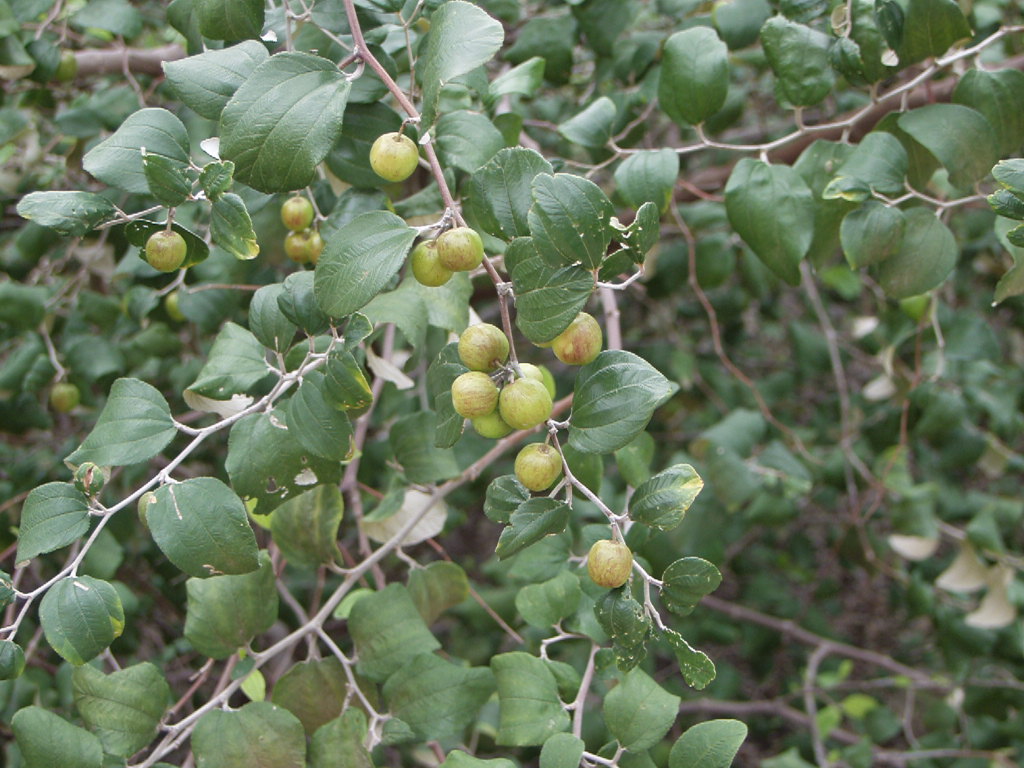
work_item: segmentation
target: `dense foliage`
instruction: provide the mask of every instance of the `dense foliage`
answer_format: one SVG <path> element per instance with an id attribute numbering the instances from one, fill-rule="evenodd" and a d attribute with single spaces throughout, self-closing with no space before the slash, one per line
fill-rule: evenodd
<path id="1" fill-rule="evenodd" d="M 1010 766 L 1024 755 L 1024 649 L 1022 552 L 1024 208 L 1024 27 L 1014 0 L 549 0 L 145 0 L 0 0 L 0 190 L 5 204 L 0 243 L 0 761 L 9 768 L 434 766 L 669 766 Z"/>

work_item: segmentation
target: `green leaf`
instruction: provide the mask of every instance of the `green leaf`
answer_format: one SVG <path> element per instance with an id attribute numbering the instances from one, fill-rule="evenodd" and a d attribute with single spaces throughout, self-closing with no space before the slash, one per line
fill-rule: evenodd
<path id="1" fill-rule="evenodd" d="M 39 706 L 29 705 L 15 712 L 11 721 L 11 727 L 25 768 L 103 768 L 103 749 L 98 738 L 84 729 L 73 725 L 54 713 Z"/>
<path id="2" fill-rule="evenodd" d="M 581 266 L 556 267 L 547 263 L 534 246 L 533 238 L 516 238 L 506 251 L 506 263 L 516 294 L 516 324 L 526 337 L 533 342 L 547 342 L 559 335 L 583 309 L 595 288 L 595 276 Z"/>
<path id="3" fill-rule="evenodd" d="M 772 9 L 766 0 L 733 0 L 732 2 L 715 4 L 712 10 L 712 18 L 715 28 L 731 50 L 743 48 L 757 41 L 761 27 L 772 14 Z"/>
<path id="4" fill-rule="evenodd" d="M 650 466 L 654 456 L 655 442 L 649 432 L 641 432 L 627 445 L 615 451 L 615 459 L 620 475 L 627 484 L 635 488 L 639 486 L 651 477 Z"/>
<path id="5" fill-rule="evenodd" d="M 348 620 L 349 632 L 358 654 L 358 672 L 377 683 L 384 681 L 418 655 L 436 650 L 441 645 L 429 631 L 406 588 L 400 584 L 392 583 L 382 590 L 362 598 L 353 606 Z"/>
<path id="6" fill-rule="evenodd" d="M 904 192 L 909 163 L 907 152 L 897 137 L 885 131 L 873 131 L 865 136 L 839 168 L 835 179 L 826 186 L 822 196 L 827 199 L 842 198 L 859 202 L 868 199 L 871 190 L 889 195 Z"/>
<path id="7" fill-rule="evenodd" d="M 698 690 L 704 689 L 716 676 L 716 669 L 714 664 L 706 654 L 694 648 L 678 633 L 671 630 L 662 630 L 662 634 L 674 650 L 680 669 L 688 685 Z"/>
<path id="8" fill-rule="evenodd" d="M 124 630 L 124 612 L 117 591 L 107 582 L 87 576 L 62 578 L 45 593 L 39 607 L 40 622 L 48 644 L 63 658 L 74 665 L 80 665 L 101 654 Z"/>
<path id="9" fill-rule="evenodd" d="M 472 173 L 489 161 L 496 153 L 504 147 L 504 140 L 500 132 L 489 119 L 482 114 L 465 110 L 460 110 L 442 115 L 436 124 L 436 136 L 437 150 L 442 163 L 459 169 L 468 173 Z"/>
<path id="10" fill-rule="evenodd" d="M 816 140 L 802 152 L 793 167 L 801 176 L 811 192 L 815 208 L 814 235 L 806 256 L 817 269 L 831 262 L 839 243 L 839 231 L 842 219 L 855 205 L 846 200 L 824 198 L 823 192 L 834 175 L 836 167 L 844 161 L 852 151 L 852 147 L 845 143 Z M 727 262 L 729 252 L 720 254 Z M 700 249 L 698 245 L 698 259 L 700 259 Z"/>
<path id="11" fill-rule="evenodd" d="M 367 729 L 366 717 L 362 710 L 348 708 L 341 716 L 327 722 L 314 733 L 309 746 L 309 768 L 373 768 L 373 762 L 369 753 L 363 745 Z"/>
<path id="12" fill-rule="evenodd" d="M 289 428 L 301 446 L 320 457 L 337 461 L 347 461 L 355 454 L 352 424 L 344 411 L 339 410 L 327 399 L 325 377 L 320 371 L 312 371 L 303 377 L 301 386 L 289 399 L 287 408 Z"/>
<path id="13" fill-rule="evenodd" d="M 1016 69 L 987 70 L 971 68 L 959 79 L 952 95 L 952 102 L 975 109 L 986 118 L 996 135 L 996 151 L 999 156 L 1012 155 L 1024 142 L 1024 73 Z"/>
<path id="14" fill-rule="evenodd" d="M 653 623 L 641 604 L 632 598 L 625 589 L 615 589 L 608 592 L 596 603 L 595 614 L 601 628 L 612 640 L 618 668 L 624 672 L 633 669 L 646 655 L 646 641 Z"/>
<path id="15" fill-rule="evenodd" d="M 233 193 L 226 193 L 212 203 L 211 236 L 214 243 L 241 260 L 250 260 L 258 256 L 260 249 L 248 210 L 240 197 Z"/>
<path id="16" fill-rule="evenodd" d="M 411 228 L 399 217 L 386 211 L 375 211 L 358 216 L 342 227 L 327 244 L 315 271 L 314 289 L 317 301 L 324 312 L 333 317 L 343 317 L 361 309 L 388 284 L 402 266 L 417 234 L 416 230 Z"/>
<path id="17" fill-rule="evenodd" d="M 669 755 L 669 768 L 729 768 L 733 763 L 735 756 L 747 735 L 747 726 L 740 721 L 728 719 L 718 719 L 697 724 L 687 729 L 674 744 Z"/>
<path id="18" fill-rule="evenodd" d="M 979 111 L 957 104 L 931 104 L 901 114 L 897 121 L 900 128 L 931 152 L 948 171 L 950 182 L 957 187 L 970 188 L 978 180 L 987 175 L 999 158 L 996 135 L 988 121 Z"/>
<path id="19" fill-rule="evenodd" d="M 494 677 L 489 669 L 480 667 L 468 668 L 454 664 L 432 653 L 422 653 L 415 656 L 391 675 L 383 687 L 383 693 L 393 714 L 407 724 L 421 739 L 441 739 L 461 733 L 475 718 L 479 710 L 495 691 Z"/>
<path id="20" fill-rule="evenodd" d="M 580 764 L 585 748 L 585 741 L 569 733 L 557 733 L 550 736 L 544 743 L 539 756 L 539 768 L 577 768 Z"/>
<path id="21" fill-rule="evenodd" d="M 302 725 L 297 718 L 286 710 L 268 702 L 251 702 L 236 710 L 215 709 L 204 714 L 197 723 L 191 737 L 191 744 L 197 768 L 306 768 L 306 740 Z"/>
<path id="22" fill-rule="evenodd" d="M 831 90 L 834 83 L 834 76 L 829 57 L 830 37 L 806 25 L 789 20 L 778 15 L 767 20 L 761 29 L 760 36 L 766 57 L 776 77 L 776 94 L 794 106 L 812 106 L 821 102 Z"/>
<path id="23" fill-rule="evenodd" d="M 1005 240 L 1005 232 L 1016 223 L 1005 219 L 997 219 L 995 229 L 997 237 L 1001 237 L 1004 247 L 1009 247 L 1014 264 L 1002 277 L 997 284 L 993 298 L 993 303 L 997 304 L 1013 296 L 1024 294 L 1024 250 L 1015 247 Z"/>
<path id="24" fill-rule="evenodd" d="M 91 0 L 86 6 L 71 16 L 71 23 L 81 29 L 102 29 L 127 39 L 137 36 L 142 31 L 142 18 L 139 12 L 126 0 Z"/>
<path id="25" fill-rule="evenodd" d="M 516 511 L 521 505 L 531 498 L 531 494 L 514 475 L 506 475 L 494 479 L 488 486 L 486 491 L 483 510 L 486 516 L 495 523 L 508 523 L 512 513 Z"/>
<path id="26" fill-rule="evenodd" d="M 59 549 L 76 541 L 89 530 L 90 524 L 87 498 L 70 483 L 51 482 L 33 489 L 28 495 L 22 507 L 16 559 L 16 563 L 22 564 L 39 555 Z"/>
<path id="27" fill-rule="evenodd" d="M 192 187 L 187 168 L 176 161 L 170 160 L 160 155 L 149 154 L 143 146 L 142 150 L 143 170 L 150 192 L 155 199 L 163 205 L 172 207 L 183 204 L 191 193 Z"/>
<path id="28" fill-rule="evenodd" d="M 199 183 L 208 199 L 216 201 L 231 188 L 233 183 L 234 163 L 227 161 L 214 161 L 203 166 L 199 178 Z"/>
<path id="29" fill-rule="evenodd" d="M 246 393 L 270 373 L 265 357 L 266 351 L 263 346 L 251 332 L 230 321 L 224 324 L 218 333 L 206 361 L 195 380 L 186 391 L 186 402 L 189 391 L 216 400 L 229 400 L 233 395 Z"/>
<path id="30" fill-rule="evenodd" d="M 184 635 L 198 653 L 217 659 L 224 659 L 246 645 L 257 635 L 269 629 L 277 619 L 278 601 L 273 564 L 264 550 L 260 555 L 260 564 L 257 570 L 247 574 L 215 576 L 203 579 L 191 578 L 186 581 L 187 607 Z"/>
<path id="31" fill-rule="evenodd" d="M 171 694 L 170 687 L 156 666 L 146 662 L 124 668 L 107 675 L 89 665 L 77 666 L 72 675 L 72 689 L 75 706 L 85 723 L 98 735 L 106 753 L 128 758 L 147 745 L 155 738 L 160 720 L 164 716 Z"/>
<path id="32" fill-rule="evenodd" d="M 726 209 L 730 223 L 763 263 L 776 275 L 793 286 L 800 282 L 799 263 L 807 253 L 813 237 L 814 204 L 810 191 L 798 173 L 789 166 L 772 165 L 750 158 L 742 158 L 734 168 L 725 188 Z"/>
<path id="33" fill-rule="evenodd" d="M 680 701 L 679 697 L 669 694 L 642 670 L 634 669 L 621 677 L 619 684 L 608 693 L 603 704 L 603 715 L 610 733 L 623 747 L 632 752 L 642 751 L 654 746 L 662 739 L 674 723 Z"/>
<path id="34" fill-rule="evenodd" d="M 341 555 L 337 545 L 338 532 L 344 512 L 344 501 L 337 486 L 324 484 L 301 494 L 286 502 L 275 509 L 270 521 L 270 527 L 273 538 L 284 556 L 290 563 L 303 567 L 310 568 L 341 561 Z"/>
<path id="35" fill-rule="evenodd" d="M 167 403 L 159 391 L 150 385 L 137 379 L 121 378 L 113 383 L 106 403 L 95 426 L 81 446 L 66 459 L 69 464 L 78 465 L 90 461 L 100 466 L 124 466 L 146 461 L 160 453 L 171 441 L 177 432 Z"/>
<path id="36" fill-rule="evenodd" d="M 542 583 L 524 586 L 516 595 L 515 602 L 517 610 L 526 622 L 532 626 L 544 629 L 549 628 L 576 611 L 579 606 L 582 594 L 578 576 L 568 571 L 563 571 L 558 575 Z"/>
<path id="37" fill-rule="evenodd" d="M 337 408 L 353 412 L 353 416 L 361 414 L 373 402 L 372 391 L 359 364 L 347 349 L 336 349 L 328 357 L 325 369 L 325 393 L 327 400 Z"/>
<path id="38" fill-rule="evenodd" d="M 562 123 L 558 127 L 558 132 L 569 141 L 582 146 L 596 149 L 604 147 L 611 138 L 613 126 L 617 115 L 617 109 L 614 102 L 608 96 L 601 96 L 577 114 Z"/>
<path id="39" fill-rule="evenodd" d="M 294 664 L 275 682 L 271 702 L 283 707 L 293 714 L 302 724 L 306 734 L 311 736 L 321 727 L 335 718 L 343 711 L 350 696 L 348 683 L 344 668 L 338 658 L 332 656 L 324 659 L 312 659 Z"/>
<path id="40" fill-rule="evenodd" d="M 26 662 L 23 650 L 18 644 L 11 640 L 0 640 L 0 681 L 14 680 L 22 675 L 24 671 Z"/>
<path id="41" fill-rule="evenodd" d="M 17 211 L 20 216 L 52 229 L 61 235 L 74 236 L 82 235 L 100 224 L 114 219 L 117 212 L 115 206 L 107 199 L 94 193 L 73 191 L 30 192 L 18 201 Z"/>
<path id="42" fill-rule="evenodd" d="M 286 277 L 283 283 L 283 291 L 278 297 L 278 306 L 287 319 L 294 323 L 308 335 L 314 336 L 326 331 L 331 321 L 318 304 L 315 293 L 315 277 L 313 272 L 305 271 L 296 271 Z"/>
<path id="43" fill-rule="evenodd" d="M 476 758 L 460 750 L 453 750 L 447 756 L 444 762 L 439 765 L 438 768 L 516 768 L 517 764 L 511 760 L 503 758 L 485 759 Z"/>
<path id="44" fill-rule="evenodd" d="M 955 266 L 959 251 L 955 238 L 950 230 L 929 208 L 914 208 L 904 212 L 906 222 L 902 247 L 878 266 L 878 278 L 886 294 L 892 298 L 898 299 L 925 293 L 943 282 Z"/>
<path id="45" fill-rule="evenodd" d="M 420 57 L 420 74 L 423 87 L 422 125 L 427 128 L 433 124 L 437 116 L 438 104 L 442 88 L 454 79 L 473 70 L 489 61 L 499 50 L 504 39 L 503 26 L 483 10 L 463 0 L 448 0 L 430 15 L 430 29 L 425 48 Z"/>
<path id="46" fill-rule="evenodd" d="M 573 407 L 570 421 L 569 444 L 575 449 L 588 453 L 609 453 L 628 444 L 645 428 L 654 410 L 668 400 L 676 388 L 657 370 L 643 359 L 629 352 L 618 350 L 605 350 L 592 362 L 582 367 L 577 375 Z"/>
<path id="47" fill-rule="evenodd" d="M 700 599 L 716 589 L 721 582 L 721 574 L 713 564 L 699 557 L 685 557 L 675 561 L 666 568 L 662 578 L 663 585 L 661 589 L 662 599 L 667 609 L 679 615 L 687 615 L 695 608 Z"/>
<path id="48" fill-rule="evenodd" d="M 551 164 L 534 150 L 520 147 L 515 147 L 502 150 L 470 176 L 470 206 L 475 220 L 484 231 L 496 237 L 507 240 L 529 234 L 528 212 L 532 202 L 531 192 L 533 180 L 540 174 L 552 174 Z"/>
<path id="49" fill-rule="evenodd" d="M 532 185 L 533 202 L 528 215 L 529 228 L 536 248 L 545 262 L 553 267 L 570 266 L 578 262 L 586 269 L 597 269 L 603 260 L 612 235 L 610 220 L 614 213 L 614 208 L 600 187 L 583 177 L 560 173 L 555 175 L 541 174 L 534 178 Z"/>
<path id="50" fill-rule="evenodd" d="M 314 178 L 316 166 L 325 158 L 339 135 L 351 85 L 331 60 L 301 52 L 283 52 L 275 55 L 258 65 L 226 104 L 220 117 L 220 153 L 222 158 L 235 163 L 235 178 L 263 192 L 286 192 L 307 186 Z"/>
<path id="51" fill-rule="evenodd" d="M 218 120 L 223 109 L 235 92 L 252 74 L 256 67 L 269 57 L 266 47 L 259 40 L 247 40 L 236 45 L 221 49 L 208 50 L 203 53 L 175 61 L 162 62 L 166 81 L 181 101 L 201 116 L 213 120 Z"/>
<path id="52" fill-rule="evenodd" d="M 540 86 L 543 79 L 545 64 L 545 60 L 539 56 L 534 56 L 496 77 L 490 82 L 489 94 L 492 99 L 496 99 L 502 96 L 514 94 L 526 96 L 533 96 Z"/>
<path id="53" fill-rule="evenodd" d="M 662 530 L 671 530 L 681 523 L 686 513 L 704 486 L 704 482 L 690 464 L 677 464 L 655 475 L 638 487 L 629 502 L 629 514 L 634 520 Z"/>
<path id="54" fill-rule="evenodd" d="M 904 67 L 931 57 L 942 56 L 953 44 L 971 37 L 971 28 L 956 0 L 907 0 L 906 11 L 902 27 L 902 38 L 897 50 L 900 61 L 900 65 Z"/>
<path id="55" fill-rule="evenodd" d="M 640 264 L 644 262 L 646 255 L 657 243 L 660 237 L 660 210 L 654 203 L 646 202 L 640 206 L 634 219 L 621 236 L 618 238 L 634 263 Z"/>
<path id="56" fill-rule="evenodd" d="M 193 8 L 198 20 L 199 31 L 205 37 L 217 40 L 239 40 L 259 37 L 264 24 L 264 3 L 260 0 L 193 0 Z"/>
<path id="57" fill-rule="evenodd" d="M 696 26 L 670 35 L 664 46 L 658 88 L 658 100 L 662 110 L 676 123 L 697 125 L 720 110 L 725 103 L 729 82 L 728 48 L 709 27 Z"/>
<path id="58" fill-rule="evenodd" d="M 436 428 L 436 417 L 432 412 L 423 411 L 400 418 L 390 430 L 389 441 L 395 456 L 409 482 L 423 484 L 446 480 L 459 475 L 461 470 L 454 454 L 450 449 L 437 448 L 434 444 L 434 436 Z"/>
<path id="59" fill-rule="evenodd" d="M 250 526 L 244 505 L 237 495 L 221 481 L 211 477 L 199 477 L 161 486 L 155 493 L 156 499 L 147 506 L 147 523 L 155 542 L 172 563 L 190 576 L 204 578 L 215 575 L 248 573 L 259 567 L 258 551 L 255 536 Z"/>
<path id="60" fill-rule="evenodd" d="M 1020 158 L 1003 159 L 993 167 L 992 174 L 996 181 L 1011 192 L 1024 199 L 1024 159 Z"/>
<path id="61" fill-rule="evenodd" d="M 570 719 L 560 700 L 556 680 L 548 665 L 541 659 L 525 652 L 510 652 L 493 656 L 490 663 L 496 682 L 499 701 L 499 723 L 496 743 L 502 746 L 540 746 L 553 734 L 568 730 Z"/>
<path id="62" fill-rule="evenodd" d="M 11 281 L 0 282 L 0 321 L 18 329 L 29 329 L 37 326 L 44 318 L 46 314 L 46 304 L 50 297 L 50 291 L 42 286 L 24 285 Z"/>
<path id="63" fill-rule="evenodd" d="M 470 585 L 465 571 L 456 563 L 445 561 L 435 561 L 424 568 L 412 570 L 409 575 L 407 589 L 421 616 L 427 625 L 434 623 L 444 611 L 459 604 L 470 596 Z"/>
<path id="64" fill-rule="evenodd" d="M 1016 196 L 1010 190 L 1001 188 L 996 191 L 987 197 L 987 201 L 992 209 L 997 215 L 1010 218 L 1019 221 L 1024 219 L 1024 200 Z"/>
<path id="65" fill-rule="evenodd" d="M 341 480 L 342 466 L 339 462 L 323 458 L 304 448 L 288 428 L 282 428 L 286 420 L 284 412 L 277 410 L 270 414 L 265 413 L 251 414 L 241 419 L 232 426 L 229 437 L 225 467 L 235 490 L 244 500 L 255 499 L 257 504 L 253 511 L 257 514 L 267 514 L 279 505 L 316 485 L 336 483 Z"/>
<path id="66" fill-rule="evenodd" d="M 297 328 L 281 311 L 277 301 L 285 289 L 282 283 L 274 283 L 262 287 L 256 291 L 250 303 L 248 314 L 249 327 L 253 335 L 262 345 L 278 352 L 283 353 L 289 349 Z M 247 359 L 255 359 L 255 355 L 247 355 Z M 255 345 L 251 345 L 253 352 L 255 352 Z"/>
<path id="67" fill-rule="evenodd" d="M 530 498 L 521 505 L 511 514 L 509 524 L 501 533 L 495 551 L 499 559 L 507 558 L 550 534 L 559 533 L 564 530 L 569 518 L 570 507 L 562 501 L 547 497 Z"/>
<path id="68" fill-rule="evenodd" d="M 876 200 L 869 200 L 843 218 L 840 230 L 840 240 L 846 260 L 853 270 L 884 261 L 901 249 L 904 240 L 905 222 L 904 214 L 900 209 L 888 206 Z"/>
<path id="69" fill-rule="evenodd" d="M 679 172 L 679 156 L 673 149 L 661 149 L 659 150 L 643 151 L 630 155 L 626 159 L 615 171 L 614 178 L 618 192 L 628 205 L 638 209 L 646 202 L 653 203 L 663 214 L 668 208 Z"/>
<path id="70" fill-rule="evenodd" d="M 146 108 L 135 112 L 125 119 L 115 133 L 88 151 L 82 159 L 83 168 L 105 184 L 137 194 L 149 194 L 150 189 L 143 165 L 142 147 L 148 155 L 161 156 L 173 166 L 186 167 L 189 160 L 189 138 L 184 125 L 175 115 L 163 108 Z"/>

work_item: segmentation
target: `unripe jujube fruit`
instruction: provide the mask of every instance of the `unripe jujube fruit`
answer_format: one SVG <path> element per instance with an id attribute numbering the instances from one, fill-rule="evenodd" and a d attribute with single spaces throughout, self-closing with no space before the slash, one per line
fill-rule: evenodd
<path id="1" fill-rule="evenodd" d="M 74 409 L 80 402 L 80 393 L 77 386 L 68 382 L 61 382 L 54 385 L 49 396 L 50 403 L 54 410 L 60 413 L 68 413 Z"/>
<path id="2" fill-rule="evenodd" d="M 543 383 L 530 378 L 520 378 L 505 386 L 501 391 L 499 398 L 499 413 L 504 421 L 515 429 L 528 429 L 543 423 L 551 416 L 553 401 Z"/>
<path id="3" fill-rule="evenodd" d="M 485 438 L 498 439 L 504 437 L 513 431 L 512 427 L 505 422 L 497 411 L 473 419 L 472 424 L 476 432 Z"/>
<path id="4" fill-rule="evenodd" d="M 437 238 L 437 248 L 439 260 L 442 266 L 452 271 L 468 271 L 476 268 L 482 263 L 484 252 L 483 244 L 479 234 L 474 230 L 468 227 L 457 227 L 446 231 Z"/>
<path id="5" fill-rule="evenodd" d="M 313 221 L 315 213 L 313 205 L 309 199 L 300 195 L 295 195 L 287 200 L 282 204 L 280 213 L 282 222 L 286 228 L 294 232 L 298 232 L 309 228 Z"/>
<path id="6" fill-rule="evenodd" d="M 475 371 L 492 372 L 502 365 L 508 359 L 510 348 L 508 339 L 500 328 L 488 323 L 480 323 L 469 327 L 461 334 L 458 344 L 458 350 L 461 361 L 469 368 Z"/>
<path id="7" fill-rule="evenodd" d="M 175 290 L 165 296 L 163 304 L 167 314 L 173 321 L 181 322 L 186 319 L 185 315 L 181 312 L 180 305 L 180 295 L 179 291 Z"/>
<path id="8" fill-rule="evenodd" d="M 416 168 L 418 164 L 419 154 L 415 142 L 406 135 L 396 132 L 384 133 L 376 139 L 370 149 L 369 160 L 372 169 L 379 176 L 390 182 L 401 182 L 408 178 Z"/>
<path id="9" fill-rule="evenodd" d="M 581 312 L 560 335 L 553 340 L 551 347 L 557 358 L 566 364 L 575 365 L 584 365 L 594 360 L 601 351 L 603 344 L 603 331 L 594 317 L 587 313 Z"/>
<path id="10" fill-rule="evenodd" d="M 25 666 L 25 660 L 24 653 L 20 646 L 11 640 L 0 640 L 0 681 L 12 680 L 20 676 L 24 670 Z"/>
<path id="11" fill-rule="evenodd" d="M 520 363 L 520 369 L 525 377 L 537 380 L 544 384 L 553 401 L 556 396 L 556 391 L 555 382 L 553 376 L 545 366 L 539 366 L 528 363 Z"/>
<path id="12" fill-rule="evenodd" d="M 289 258 L 300 264 L 312 263 L 316 264 L 323 249 L 324 245 L 322 237 L 317 230 L 307 230 L 296 232 L 291 232 L 285 237 L 284 249 Z"/>
<path id="13" fill-rule="evenodd" d="M 555 448 L 547 444 L 541 443 L 532 443 L 523 447 L 518 454 L 514 463 L 514 474 L 526 488 L 532 491 L 543 491 L 549 488 L 558 478 L 562 472 L 562 463 L 561 456 Z"/>
<path id="14" fill-rule="evenodd" d="M 587 567 L 589 575 L 593 582 L 599 586 L 609 588 L 617 588 L 623 585 L 628 579 L 632 569 L 633 558 L 631 551 L 624 542 L 612 539 L 596 541 L 591 548 L 587 560 Z"/>
<path id="15" fill-rule="evenodd" d="M 474 419 L 494 412 L 498 404 L 499 392 L 498 388 L 487 374 L 479 371 L 471 371 L 462 374 L 455 379 L 451 388 L 453 405 L 457 413 L 465 418 Z"/>
<path id="16" fill-rule="evenodd" d="M 444 267 L 440 262 L 436 246 L 436 240 L 427 240 L 418 244 L 413 250 L 411 256 L 411 269 L 416 280 L 422 284 L 431 287 L 437 287 L 445 284 L 452 276 L 452 272 Z"/>
<path id="17" fill-rule="evenodd" d="M 88 496 L 95 496 L 100 493 L 107 479 L 99 466 L 92 462 L 85 462 L 76 469 L 74 476 L 74 484 L 77 489 Z"/>
<path id="18" fill-rule="evenodd" d="M 187 252 L 187 244 L 182 235 L 173 230 L 161 230 L 152 234 L 147 240 L 145 248 L 146 261 L 157 270 L 164 272 L 173 272 L 180 268 L 185 260 Z"/>
<path id="19" fill-rule="evenodd" d="M 77 59 L 73 51 L 67 50 L 63 50 L 60 56 L 59 63 L 54 73 L 54 79 L 58 82 L 66 83 L 71 81 L 76 77 L 78 69 Z"/>
<path id="20" fill-rule="evenodd" d="M 149 530 L 148 521 L 148 509 L 149 505 L 157 501 L 157 497 L 155 493 L 151 491 L 143 494 L 139 499 L 137 503 L 137 513 L 140 521 L 145 529 Z"/>

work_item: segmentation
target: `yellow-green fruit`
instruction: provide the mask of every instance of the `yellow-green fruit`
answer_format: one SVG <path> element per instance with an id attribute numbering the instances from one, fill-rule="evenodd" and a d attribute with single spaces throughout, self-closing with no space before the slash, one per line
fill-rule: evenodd
<path id="1" fill-rule="evenodd" d="M 50 393 L 50 403 L 54 410 L 60 413 L 68 413 L 74 409 L 80 403 L 80 393 L 78 387 L 71 383 L 67 382 L 62 382 L 54 385 Z"/>
<path id="2" fill-rule="evenodd" d="M 610 539 L 596 541 L 591 548 L 587 560 L 587 567 L 589 575 L 593 582 L 599 586 L 607 588 L 617 588 L 623 585 L 629 578 L 632 568 L 633 559 L 631 551 L 625 543 L 617 540 Z"/>
<path id="3" fill-rule="evenodd" d="M 486 373 L 474 371 L 461 374 L 454 380 L 451 390 L 453 405 L 457 413 L 465 418 L 475 419 L 494 412 L 498 404 L 499 392 L 498 388 Z"/>
<path id="4" fill-rule="evenodd" d="M 437 252 L 436 241 L 432 240 L 420 242 L 413 250 L 411 256 L 411 269 L 416 280 L 425 286 L 436 287 L 443 285 L 449 281 L 453 273 L 441 264 Z"/>
<path id="5" fill-rule="evenodd" d="M 161 230 L 152 234 L 148 239 L 145 247 L 146 261 L 157 270 L 164 272 L 173 272 L 180 268 L 185 260 L 187 252 L 187 245 L 182 235 L 173 230 Z"/>
<path id="6" fill-rule="evenodd" d="M 324 245 L 322 237 L 317 230 L 306 230 L 298 232 L 291 232 L 286 236 L 284 245 L 285 251 L 289 258 L 300 264 L 312 263 L 316 264 L 323 249 Z"/>
<path id="7" fill-rule="evenodd" d="M 512 427 L 507 424 L 501 417 L 497 411 L 489 414 L 473 419 L 472 424 L 477 433 L 486 438 L 496 439 L 504 437 L 513 431 Z"/>
<path id="8" fill-rule="evenodd" d="M 78 68 L 77 59 L 74 52 L 67 50 L 61 52 L 59 64 L 54 74 L 54 79 L 59 82 L 69 82 L 74 79 L 77 74 Z"/>
<path id="9" fill-rule="evenodd" d="M 440 263 L 447 269 L 453 271 L 468 271 L 476 268 L 482 263 L 484 252 L 483 244 L 479 234 L 469 227 L 457 227 L 446 231 L 437 238 L 437 248 Z"/>
<path id="10" fill-rule="evenodd" d="M 391 182 L 401 182 L 408 178 L 417 167 L 419 156 L 416 144 L 409 137 L 397 132 L 384 133 L 376 139 L 370 149 L 369 159 L 371 167 L 377 175 Z"/>
<path id="11" fill-rule="evenodd" d="M 148 509 L 149 505 L 157 501 L 157 497 L 155 493 L 151 492 L 145 492 L 139 499 L 137 503 L 137 511 L 139 519 L 145 529 L 148 530 Z"/>
<path id="12" fill-rule="evenodd" d="M 461 334 L 458 344 L 458 350 L 461 361 L 469 368 L 475 371 L 492 372 L 504 364 L 509 355 L 510 347 L 508 339 L 500 328 L 488 323 L 480 323 L 469 327 Z"/>
<path id="13" fill-rule="evenodd" d="M 528 363 L 520 363 L 520 369 L 525 377 L 537 380 L 544 384 L 553 401 L 556 396 L 556 391 L 555 382 L 553 376 L 545 366 L 539 366 Z"/>
<path id="14" fill-rule="evenodd" d="M 533 379 L 520 378 L 505 386 L 501 391 L 499 398 L 499 413 L 504 421 L 516 430 L 529 429 L 545 422 L 551 415 L 553 402 L 544 384 Z"/>
<path id="15" fill-rule="evenodd" d="M 522 448 L 515 459 L 514 468 L 515 475 L 526 488 L 532 491 L 543 491 L 551 487 L 562 473 L 562 465 L 561 456 L 555 448 L 547 444 L 541 443 L 532 443 Z"/>
<path id="16" fill-rule="evenodd" d="M 25 660 L 24 653 L 20 646 L 11 640 L 0 640 L 0 681 L 15 679 L 21 675 L 25 667 Z"/>
<path id="17" fill-rule="evenodd" d="M 311 201 L 305 197 L 297 195 L 288 199 L 282 204 L 280 213 L 282 222 L 289 230 L 296 232 L 309 228 L 313 221 L 315 212 Z"/>
<path id="18" fill-rule="evenodd" d="M 584 365 L 594 360 L 601 351 L 603 344 L 603 331 L 594 317 L 582 311 L 563 332 L 552 341 L 552 349 L 557 358 L 568 365 Z"/>
<path id="19" fill-rule="evenodd" d="M 180 295 L 178 291 L 173 291 L 164 298 L 164 308 L 168 316 L 174 321 L 181 322 L 187 319 L 180 309 Z"/>
<path id="20" fill-rule="evenodd" d="M 931 294 L 920 294 L 900 300 L 899 304 L 900 308 L 908 317 L 916 322 L 920 322 L 928 310 L 931 302 Z"/>

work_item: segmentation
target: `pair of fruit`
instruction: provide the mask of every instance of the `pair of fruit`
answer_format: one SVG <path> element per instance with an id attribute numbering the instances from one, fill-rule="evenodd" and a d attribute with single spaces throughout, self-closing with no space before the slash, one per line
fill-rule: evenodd
<path id="1" fill-rule="evenodd" d="M 411 266 L 414 277 L 423 285 L 434 287 L 445 285 L 456 271 L 471 271 L 482 263 L 484 252 L 482 240 L 479 234 L 469 227 L 455 227 L 444 232 L 434 240 L 427 240 L 420 243 L 414 248 L 411 257 Z"/>
<path id="2" fill-rule="evenodd" d="M 499 388 L 490 374 L 504 367 L 510 351 L 509 342 L 503 331 L 492 324 L 482 323 L 467 328 L 460 337 L 458 347 L 460 359 L 470 370 L 456 378 L 452 385 L 452 399 L 455 410 L 465 418 L 471 419 L 474 427 L 482 436 L 494 438 L 504 437 L 514 429 L 529 429 L 541 424 L 550 417 L 553 406 L 554 380 L 540 368 L 529 364 L 520 364 L 519 368 L 523 375 Z"/>
<path id="3" fill-rule="evenodd" d="M 310 263 L 316 265 L 325 244 L 319 231 L 311 228 L 315 214 L 313 206 L 309 199 L 300 195 L 296 195 L 283 202 L 281 209 L 281 221 L 290 231 L 284 242 L 284 248 L 287 256 L 296 263 L 303 264 Z"/>

